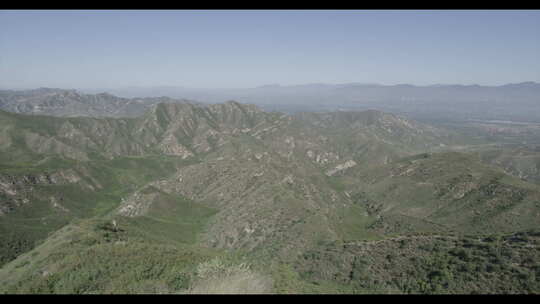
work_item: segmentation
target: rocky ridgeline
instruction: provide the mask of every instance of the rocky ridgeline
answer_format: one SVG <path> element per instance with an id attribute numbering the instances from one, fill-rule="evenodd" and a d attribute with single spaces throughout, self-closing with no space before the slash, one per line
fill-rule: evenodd
<path id="1" fill-rule="evenodd" d="M 89 160 L 90 152 L 109 158 L 122 155 L 142 156 L 156 154 L 176 155 L 186 159 L 202 153 L 214 151 L 236 137 L 247 135 L 262 141 L 276 149 L 290 160 L 297 158 L 296 153 L 303 153 L 328 170 L 338 165 L 339 157 L 350 158 L 370 141 L 378 144 L 368 147 L 370 156 L 381 155 L 379 145 L 414 148 L 406 153 L 435 144 L 440 144 L 445 134 L 440 130 L 393 115 L 371 110 L 362 112 L 306 113 L 290 116 L 280 113 L 262 111 L 256 106 L 230 101 L 221 104 L 203 105 L 185 100 L 177 100 L 164 97 L 158 98 L 129 99 L 116 97 L 107 93 L 90 95 L 71 90 L 46 89 L 27 91 L 0 91 L 0 108 L 11 112 L 67 116 L 135 117 L 114 119 L 82 118 L 60 118 L 53 120 L 42 117 L 35 121 L 35 128 L 27 128 L 27 116 L 10 116 L 13 125 L 6 126 L 0 136 L 3 142 L 0 149 L 12 147 L 17 141 L 13 137 L 13 129 L 24 129 L 24 141 L 28 150 L 40 154 L 59 154 L 70 159 Z M 338 146 L 349 151 L 336 151 Z M 343 134 L 335 139 L 332 133 Z M 126 110 L 137 106 L 139 110 Z M 324 136 L 320 133 L 331 133 Z"/>
<path id="2" fill-rule="evenodd" d="M 74 90 L 69 90 L 46 88 L 34 89 L 36 90 L 18 91 L 0 90 L 0 109 L 11 112 L 24 114 L 45 115 L 64 117 L 91 116 L 89 117 L 137 117 L 143 114 L 154 105 L 163 102 L 190 102 L 182 99 L 173 99 L 166 97 L 142 98 L 121 98 L 108 93 L 92 94 L 84 94 Z"/>
<path id="3" fill-rule="evenodd" d="M 94 186 L 82 181 L 82 179 L 77 171 L 70 169 L 49 173 L 16 175 L 6 174 L 0 174 L 0 216 L 13 211 L 22 205 L 29 203 L 33 198 L 36 186 L 51 185 L 61 185 L 66 184 L 79 183 L 84 187 L 94 190 Z M 51 206 L 66 210 L 58 203 L 61 198 L 50 197 Z"/>

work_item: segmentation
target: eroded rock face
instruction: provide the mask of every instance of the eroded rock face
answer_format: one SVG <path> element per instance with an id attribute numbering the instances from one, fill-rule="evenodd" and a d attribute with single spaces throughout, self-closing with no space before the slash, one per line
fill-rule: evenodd
<path id="1" fill-rule="evenodd" d="M 15 175 L 4 174 L 0 175 L 0 189 L 6 191 L 6 193 L 12 192 L 15 194 L 16 191 L 13 189 L 19 186 L 46 185 L 55 184 L 61 184 L 74 183 L 78 182 L 82 179 L 73 169 L 67 169 L 56 172 L 50 173 L 35 174 Z"/>
<path id="2" fill-rule="evenodd" d="M 174 155 L 179 156 L 183 159 L 185 159 L 194 155 L 191 151 L 189 151 L 186 147 L 179 143 L 177 138 L 170 134 L 163 140 L 160 144 L 161 151 L 165 154 L 170 155 Z"/>
<path id="3" fill-rule="evenodd" d="M 0 216 L 13 211 L 20 206 L 30 203 L 33 199 L 36 186 L 51 185 L 61 185 L 78 183 L 83 187 L 91 190 L 95 190 L 92 185 L 82 180 L 81 174 L 71 168 L 50 173 L 16 175 L 4 174 L 0 174 Z M 64 211 L 68 211 L 61 204 L 61 195 L 58 197 L 51 196 L 49 199 L 53 208 L 57 208 Z M 101 185 L 97 184 L 98 188 Z"/>
<path id="4" fill-rule="evenodd" d="M 153 201 L 157 196 L 158 194 L 154 192 L 150 193 L 144 193 L 137 191 L 131 195 L 126 199 L 122 199 L 121 204 L 117 212 L 120 215 L 128 217 L 136 217 L 141 216 L 147 213 Z"/>
<path id="5" fill-rule="evenodd" d="M 344 163 L 339 165 L 334 168 L 327 171 L 326 172 L 325 174 L 328 176 L 332 176 L 338 173 L 339 172 L 355 166 L 358 164 L 353 160 L 349 160 Z"/>
<path id="6" fill-rule="evenodd" d="M 50 202 L 52 207 L 64 212 L 70 212 L 70 210 L 64 207 L 59 201 L 60 200 L 53 196 L 52 195 L 49 199 Z"/>

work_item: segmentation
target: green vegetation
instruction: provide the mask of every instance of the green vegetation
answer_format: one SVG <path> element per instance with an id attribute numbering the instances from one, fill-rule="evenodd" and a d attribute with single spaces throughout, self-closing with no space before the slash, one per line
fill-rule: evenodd
<path id="1" fill-rule="evenodd" d="M 106 161 L 97 161 L 77 163 L 73 166 L 76 177 L 82 179 L 76 183 L 58 184 L 35 184 L 30 191 L 27 184 L 21 184 L 21 198 L 34 202 L 17 208 L 7 216 L 0 217 L 0 265 L 14 258 L 19 254 L 32 248 L 35 242 L 42 240 L 50 233 L 64 226 L 73 218 L 87 218 L 95 216 L 103 216 L 114 210 L 118 205 L 123 197 L 147 183 L 172 172 L 174 164 L 181 164 L 185 161 L 165 157 L 133 158 L 124 157 Z M 61 172 L 67 167 L 50 165 L 46 170 L 34 167 L 20 167 L 3 170 L 1 174 L 12 176 L 14 180 L 20 180 L 25 176 L 35 176 L 42 175 L 46 172 Z M 55 208 L 51 205 L 56 201 L 62 208 Z M 1 193 L 6 201 L 14 199 Z"/>
<path id="2" fill-rule="evenodd" d="M 99 221 L 81 222 L 75 226 L 68 226 L 51 236 L 49 241 L 39 246 L 32 252 L 5 266 L 2 270 L 3 274 L 9 273 L 18 280 L 2 280 L 2 290 L 9 293 L 163 293 L 178 292 L 189 287 L 195 265 L 215 256 L 219 253 L 200 248 L 185 246 L 175 246 L 161 242 L 156 242 L 140 237 L 122 223 L 115 229 L 109 222 Z"/>
<path id="3" fill-rule="evenodd" d="M 318 249 L 306 252 L 297 263 L 298 272 L 304 277 L 315 282 L 331 280 L 339 282 L 354 292 L 362 293 L 366 291 L 393 293 L 425 293 L 430 294 L 453 293 L 539 293 L 540 284 L 537 279 L 539 272 L 539 253 L 536 248 L 540 242 L 539 231 L 528 231 L 509 235 L 496 235 L 481 237 L 426 237 L 416 236 L 395 238 L 382 241 L 367 241 L 344 244 L 329 244 Z"/>
<path id="4" fill-rule="evenodd" d="M 0 293 L 473 293 L 538 293 L 539 266 L 538 262 L 540 187 L 515 177 L 488 163 L 507 157 L 492 152 L 452 148 L 464 144 L 457 134 L 376 111 L 341 113 L 303 113 L 293 116 L 262 112 L 255 107 L 231 102 L 205 107 L 193 104 L 159 104 L 138 118 L 58 118 L 0 112 Z M 513 167 L 519 172 L 534 172 L 520 162 Z"/>

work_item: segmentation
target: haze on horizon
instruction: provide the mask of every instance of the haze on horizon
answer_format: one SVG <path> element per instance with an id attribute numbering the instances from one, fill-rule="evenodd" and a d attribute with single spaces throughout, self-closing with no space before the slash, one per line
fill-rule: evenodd
<path id="1" fill-rule="evenodd" d="M 102 10 L 75 11 L 0 11 L 0 88 L 25 88 L 48 87 L 87 89 L 103 88 L 168 86 L 194 88 L 248 88 L 271 84 L 294 85 L 313 83 L 361 83 L 430 85 L 439 84 L 487 85 L 492 86 L 531 81 L 540 82 L 540 11 L 374 11 L 370 10 L 324 11 L 112 11 Z"/>

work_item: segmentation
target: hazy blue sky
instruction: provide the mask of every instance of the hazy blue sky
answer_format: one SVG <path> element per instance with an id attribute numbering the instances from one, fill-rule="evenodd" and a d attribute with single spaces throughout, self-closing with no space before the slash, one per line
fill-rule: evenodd
<path id="1" fill-rule="evenodd" d="M 252 11 L 0 11 L 0 87 L 49 87 L 78 88 L 167 85 L 193 87 L 252 87 L 266 84 L 339 83 L 356 82 L 390 84 L 407 83 L 421 85 L 444 83 L 495 85 L 513 82 L 532 81 L 540 82 L 540 11 Z"/>

